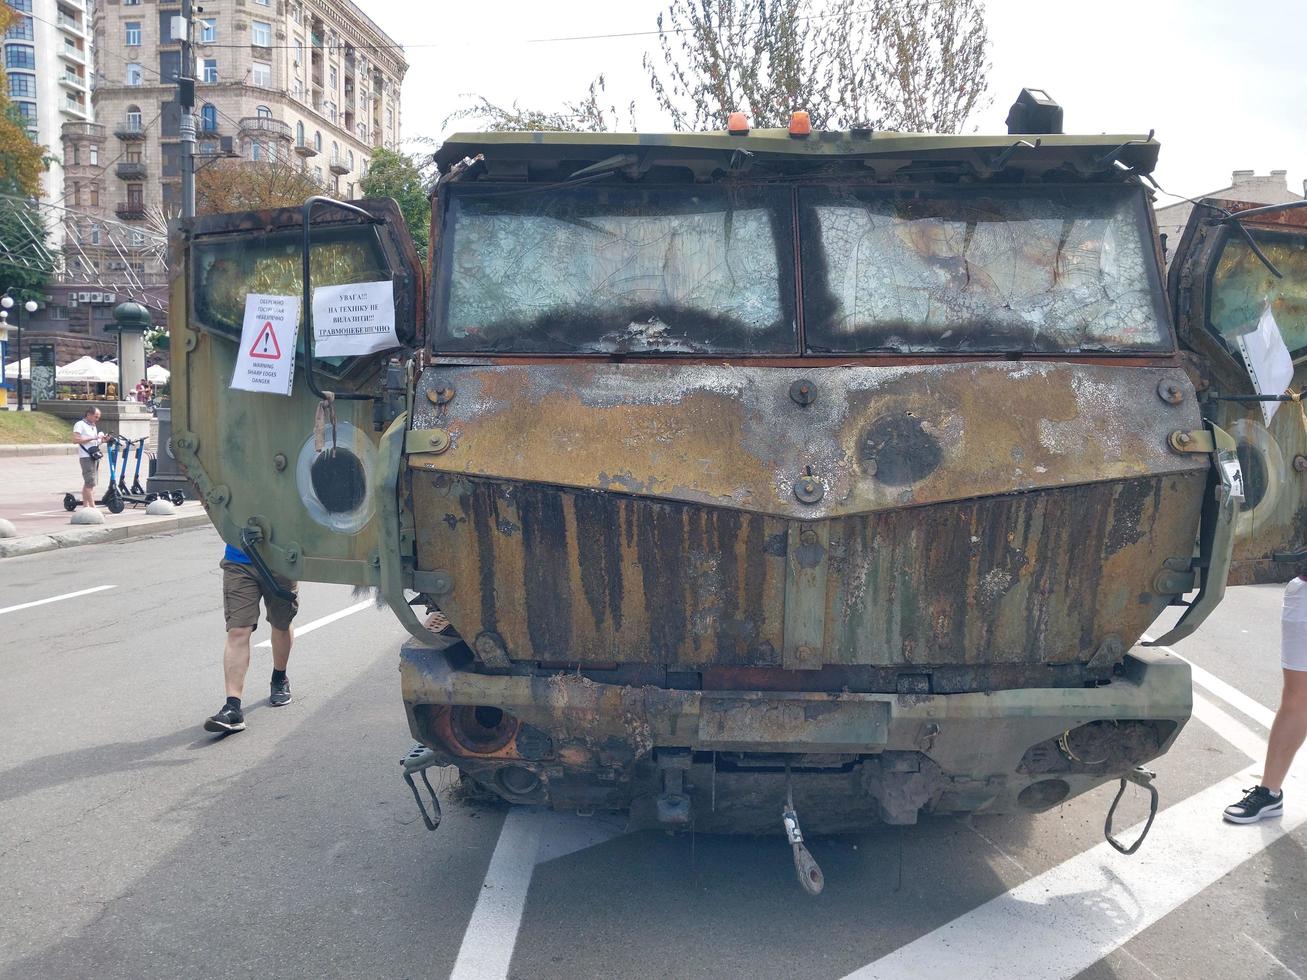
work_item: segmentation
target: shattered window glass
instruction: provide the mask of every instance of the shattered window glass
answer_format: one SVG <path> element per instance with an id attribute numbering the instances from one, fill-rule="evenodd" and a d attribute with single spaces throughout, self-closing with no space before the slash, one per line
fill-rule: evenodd
<path id="1" fill-rule="evenodd" d="M 1253 235 L 1262 251 L 1284 276 L 1277 279 L 1255 255 L 1241 236 L 1231 232 L 1224 245 L 1213 274 L 1209 314 L 1210 325 L 1235 351 L 1234 338 L 1255 330 L 1268 303 L 1288 348 L 1296 359 L 1307 355 L 1307 237 L 1254 231 Z"/>
<path id="2" fill-rule="evenodd" d="M 810 351 L 905 351 L 1010 352 L 1142 351 L 1171 349 L 1142 192 L 1129 187 L 1026 188 L 890 190 L 869 188 L 806 188 L 800 191 L 805 333 Z"/>
<path id="3" fill-rule="evenodd" d="M 794 304 L 791 194 L 787 189 L 682 186 L 669 188 L 587 187 L 544 189 L 453 188 L 445 228 L 444 258 L 445 306 L 437 348 L 501 352 L 656 353 L 794 353 L 797 349 Z"/>

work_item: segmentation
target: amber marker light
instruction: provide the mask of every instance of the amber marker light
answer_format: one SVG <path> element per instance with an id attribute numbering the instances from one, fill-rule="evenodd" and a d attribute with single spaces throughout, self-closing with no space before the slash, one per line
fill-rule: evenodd
<path id="1" fill-rule="evenodd" d="M 745 113 L 741 111 L 730 112 L 728 117 L 727 126 L 728 133 L 732 135 L 746 135 L 749 131 L 749 127 Z"/>
<path id="2" fill-rule="evenodd" d="M 789 123 L 788 132 L 791 137 L 805 137 L 811 134 L 811 123 L 808 111 L 798 110 L 792 112 Z"/>

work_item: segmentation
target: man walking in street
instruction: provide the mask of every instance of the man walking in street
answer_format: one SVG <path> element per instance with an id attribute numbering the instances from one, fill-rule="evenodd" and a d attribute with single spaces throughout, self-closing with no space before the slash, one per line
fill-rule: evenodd
<path id="1" fill-rule="evenodd" d="M 270 627 L 273 665 L 269 703 L 275 707 L 291 703 L 291 692 L 286 670 L 293 640 L 292 622 L 298 610 L 297 584 L 275 575 L 276 584 L 291 595 L 288 599 L 267 588 L 246 554 L 229 544 L 220 565 L 223 573 L 223 598 L 226 632 L 224 655 L 224 673 L 227 698 L 222 708 L 203 724 L 206 731 L 223 734 L 242 731 L 246 728 L 242 707 L 243 690 L 250 660 L 250 641 L 258 623 L 260 598 L 264 605 Z"/>
<path id="2" fill-rule="evenodd" d="M 73 430 L 73 440 L 79 447 L 77 453 L 83 478 L 82 503 L 85 508 L 94 509 L 94 493 L 98 480 L 98 467 L 102 452 L 99 446 L 110 437 L 100 433 L 97 426 L 102 414 L 99 408 L 91 407 L 86 410 L 82 420 L 75 423 Z"/>

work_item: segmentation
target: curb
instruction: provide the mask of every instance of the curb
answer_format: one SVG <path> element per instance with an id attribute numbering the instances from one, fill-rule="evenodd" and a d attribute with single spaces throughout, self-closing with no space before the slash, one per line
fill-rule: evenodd
<path id="1" fill-rule="evenodd" d="M 0 458 L 10 457 L 72 455 L 77 452 L 78 447 L 71 443 L 65 444 L 0 444 Z"/>
<path id="2" fill-rule="evenodd" d="M 49 534 L 0 539 L 0 559 L 113 541 L 144 537 L 210 524 L 207 512 L 196 513 L 144 523 L 118 526 L 94 525 Z"/>

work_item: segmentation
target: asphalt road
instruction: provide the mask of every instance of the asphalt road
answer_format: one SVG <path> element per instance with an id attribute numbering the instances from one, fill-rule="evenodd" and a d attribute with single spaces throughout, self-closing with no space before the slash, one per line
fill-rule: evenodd
<path id="1" fill-rule="evenodd" d="M 396 653 L 403 634 L 389 613 L 360 607 L 347 588 L 307 584 L 290 672 L 296 701 L 282 710 L 266 706 L 268 649 L 256 649 L 247 696 L 249 731 L 217 740 L 199 726 L 222 703 L 219 541 L 206 529 L 0 561 L 0 978 L 241 976 L 304 977 L 844 977 L 973 976 L 1165 978 L 1307 976 L 1307 766 L 1304 760 L 1283 821 L 1245 829 L 1221 825 L 1218 809 L 1255 780 L 1268 711 L 1278 699 L 1278 588 L 1232 589 L 1216 619 L 1177 650 L 1203 669 L 1198 715 L 1157 768 L 1164 811 L 1139 855 L 1123 858 L 1100 844 L 1108 788 L 1033 818 L 928 819 L 915 827 L 812 842 L 828 880 L 824 895 L 810 900 L 795 885 L 788 849 L 780 839 L 624 834 L 614 820 L 470 806 L 443 793 L 445 818 L 435 834 L 423 830 L 397 764 L 411 743 L 399 698 Z M 97 587 L 100 591 L 37 605 L 27 604 Z"/>

